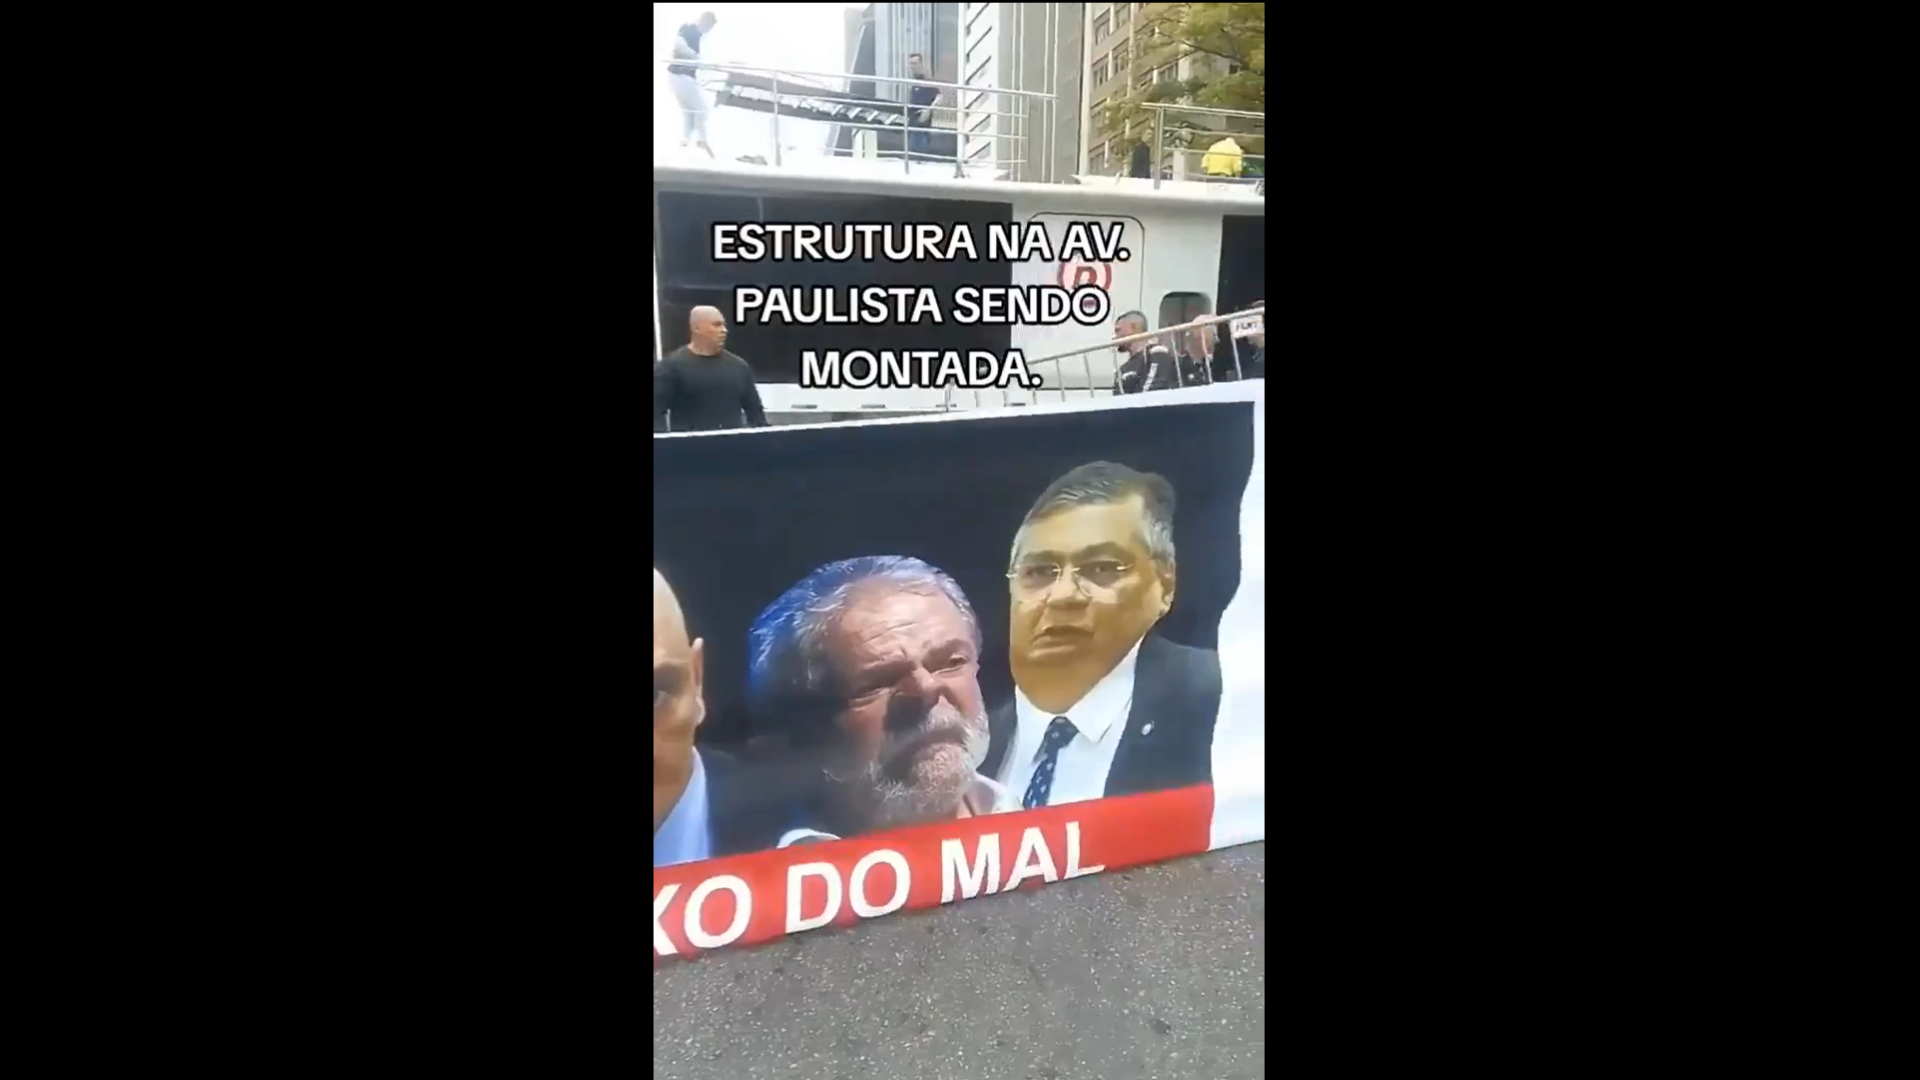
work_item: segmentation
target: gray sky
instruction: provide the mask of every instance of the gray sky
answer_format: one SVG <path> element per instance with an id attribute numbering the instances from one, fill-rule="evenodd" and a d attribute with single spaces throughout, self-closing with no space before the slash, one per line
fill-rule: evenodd
<path id="1" fill-rule="evenodd" d="M 671 57 L 671 39 L 681 25 L 695 20 L 702 11 L 712 11 L 719 20 L 702 45 L 703 59 L 804 71 L 837 73 L 846 70 L 843 11 L 866 6 L 849 3 L 657 3 L 653 5 L 654 60 Z M 736 109 L 712 108 L 709 128 L 716 156 L 724 162 L 748 153 L 772 158 L 771 117 Z M 655 156 L 677 157 L 682 118 L 666 85 L 665 67 L 655 63 L 653 72 Z M 803 154 L 818 154 L 826 143 L 827 124 L 782 120 L 781 133 L 783 146 Z"/>

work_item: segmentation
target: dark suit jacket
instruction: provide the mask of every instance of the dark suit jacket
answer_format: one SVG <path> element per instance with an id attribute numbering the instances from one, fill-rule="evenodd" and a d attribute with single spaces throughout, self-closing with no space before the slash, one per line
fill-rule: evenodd
<path id="1" fill-rule="evenodd" d="M 1150 636 L 1142 643 L 1136 662 L 1132 706 L 1106 783 L 1105 796 L 1118 796 L 1211 782 L 1211 744 L 1223 688 L 1217 653 Z M 1011 700 L 990 713 L 991 747 L 980 772 L 996 778 L 1017 733 L 1016 707 Z"/>
<path id="2" fill-rule="evenodd" d="M 811 778 L 804 770 L 785 767 L 779 761 L 737 756 L 704 746 L 699 748 L 707 773 L 709 825 L 716 857 L 774 849 L 783 833 L 805 825 Z"/>

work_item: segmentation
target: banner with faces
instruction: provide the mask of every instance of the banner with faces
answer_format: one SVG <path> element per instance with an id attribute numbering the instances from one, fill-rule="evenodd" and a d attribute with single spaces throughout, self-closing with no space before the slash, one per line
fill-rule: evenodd
<path id="1" fill-rule="evenodd" d="M 656 956 L 688 952 L 1265 838 L 1264 381 L 1010 411 L 655 438 L 654 450 L 653 677 Z"/>

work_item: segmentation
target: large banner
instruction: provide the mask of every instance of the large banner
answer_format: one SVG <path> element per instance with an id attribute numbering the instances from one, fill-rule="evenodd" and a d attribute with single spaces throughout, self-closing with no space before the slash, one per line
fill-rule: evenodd
<path id="1" fill-rule="evenodd" d="M 654 945 L 656 960 L 1265 839 L 1264 381 L 1086 403 L 842 425 L 663 436 L 654 439 L 653 707 Z"/>

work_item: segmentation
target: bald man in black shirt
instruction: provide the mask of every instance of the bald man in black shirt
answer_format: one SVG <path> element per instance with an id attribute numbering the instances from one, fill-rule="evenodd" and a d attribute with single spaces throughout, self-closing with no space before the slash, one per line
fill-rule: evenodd
<path id="1" fill-rule="evenodd" d="M 750 367 L 742 358 L 723 349 L 728 330 L 720 310 L 710 306 L 694 307 L 689 318 L 690 342 L 655 365 L 653 394 L 654 432 L 707 431 L 769 426 Z"/>

